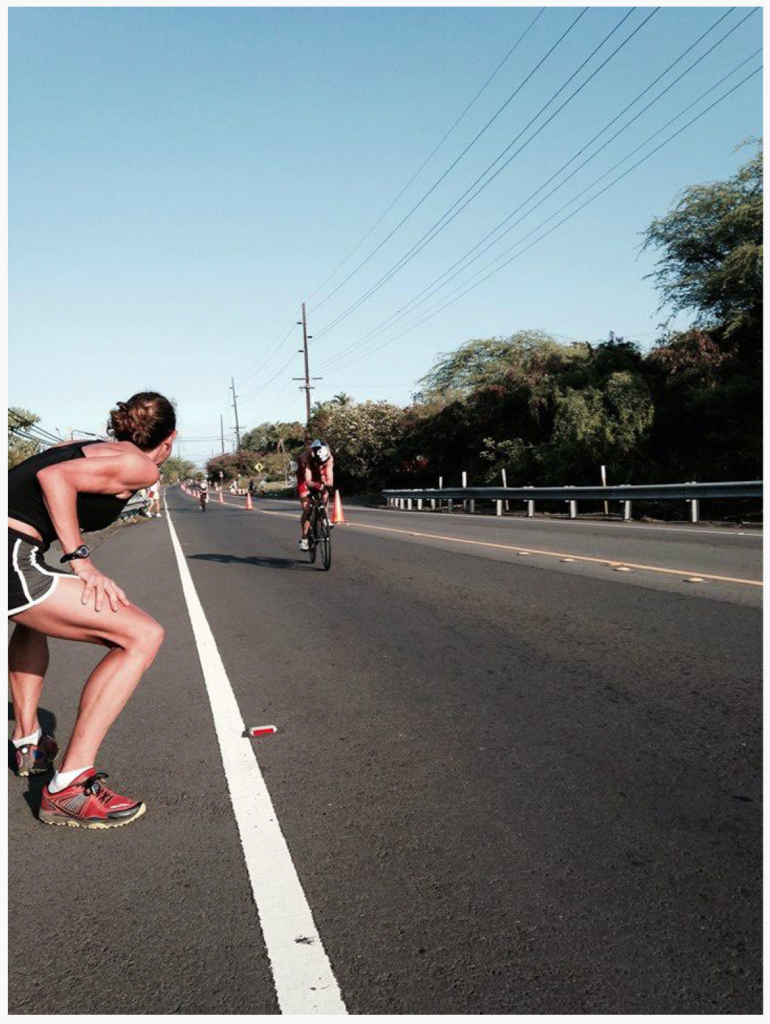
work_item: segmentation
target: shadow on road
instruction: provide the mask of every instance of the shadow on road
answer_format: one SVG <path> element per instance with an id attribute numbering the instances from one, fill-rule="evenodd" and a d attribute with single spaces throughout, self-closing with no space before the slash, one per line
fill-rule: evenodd
<path id="1" fill-rule="evenodd" d="M 40 775 L 30 775 L 26 781 L 28 787 L 24 798 L 36 818 L 39 811 L 42 795 L 42 787 L 53 777 L 53 770 Z M 57 721 L 54 713 L 41 707 L 37 710 L 40 726 L 47 735 L 55 736 Z M 9 738 L 8 743 L 8 760 L 9 770 L 15 774 L 16 769 L 15 750 L 13 744 Z M 8 719 L 11 723 L 15 720 L 13 705 L 9 700 L 8 705 Z"/>
<path id="2" fill-rule="evenodd" d="M 308 562 L 304 561 L 265 556 L 252 556 L 244 558 L 224 553 L 208 553 L 187 556 L 192 560 L 201 560 L 228 564 L 235 563 L 269 568 L 288 569 L 305 568 L 310 569 L 314 568 Z"/>

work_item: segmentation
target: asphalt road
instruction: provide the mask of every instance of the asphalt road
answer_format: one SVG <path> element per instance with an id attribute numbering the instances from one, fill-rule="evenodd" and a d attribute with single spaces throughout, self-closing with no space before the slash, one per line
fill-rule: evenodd
<path id="1" fill-rule="evenodd" d="M 735 531 L 436 516 L 348 509 L 351 524 L 334 530 L 334 563 L 329 574 L 309 565 L 297 546 L 296 510 L 285 502 L 259 502 L 255 513 L 233 497 L 201 514 L 192 498 L 171 489 L 167 505 L 244 721 L 276 723 L 278 734 L 253 741 L 233 735 L 232 744 L 252 744 L 332 970 L 350 1013 L 761 1013 L 761 596 L 760 579 L 761 536 Z M 95 560 L 167 627 L 167 644 L 103 747 L 102 762 L 120 789 L 147 800 L 149 811 L 134 827 L 106 832 L 45 828 L 33 817 L 40 786 L 10 777 L 10 1011 L 16 1013 L 277 1013 L 278 1004 L 166 518 L 118 530 L 100 546 Z M 61 739 L 69 733 L 81 683 L 98 651 L 56 642 L 43 704 Z"/>

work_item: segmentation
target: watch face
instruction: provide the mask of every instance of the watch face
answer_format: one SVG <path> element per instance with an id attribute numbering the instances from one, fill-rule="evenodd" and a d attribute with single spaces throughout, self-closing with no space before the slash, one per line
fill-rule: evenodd
<path id="1" fill-rule="evenodd" d="M 83 558 L 87 558 L 90 554 L 90 549 L 86 545 L 82 545 L 77 549 L 75 553 L 78 557 Z"/>

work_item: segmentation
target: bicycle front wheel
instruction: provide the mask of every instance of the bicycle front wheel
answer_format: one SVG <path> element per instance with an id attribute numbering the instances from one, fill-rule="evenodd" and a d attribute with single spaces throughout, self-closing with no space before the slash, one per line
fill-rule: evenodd
<path id="1" fill-rule="evenodd" d="M 325 515 L 319 522 L 319 545 L 321 549 L 322 563 L 323 568 L 326 572 L 330 569 L 332 556 L 331 549 L 331 540 L 330 529 L 328 520 Z"/>
<path id="2" fill-rule="evenodd" d="M 315 563 L 317 551 L 317 516 L 312 514 L 310 522 L 310 528 L 307 535 L 309 560 L 311 564 Z"/>

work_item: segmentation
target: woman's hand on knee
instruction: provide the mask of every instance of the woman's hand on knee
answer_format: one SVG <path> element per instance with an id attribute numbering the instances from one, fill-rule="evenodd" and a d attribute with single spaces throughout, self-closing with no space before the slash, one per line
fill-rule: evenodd
<path id="1" fill-rule="evenodd" d="M 94 598 L 95 611 L 100 612 L 106 597 L 113 612 L 117 612 L 121 604 L 129 608 L 130 603 L 123 590 L 111 579 L 99 571 L 92 563 L 83 560 L 73 567 L 76 574 L 85 584 L 81 600 L 84 605 L 90 605 L 92 594 Z"/>

